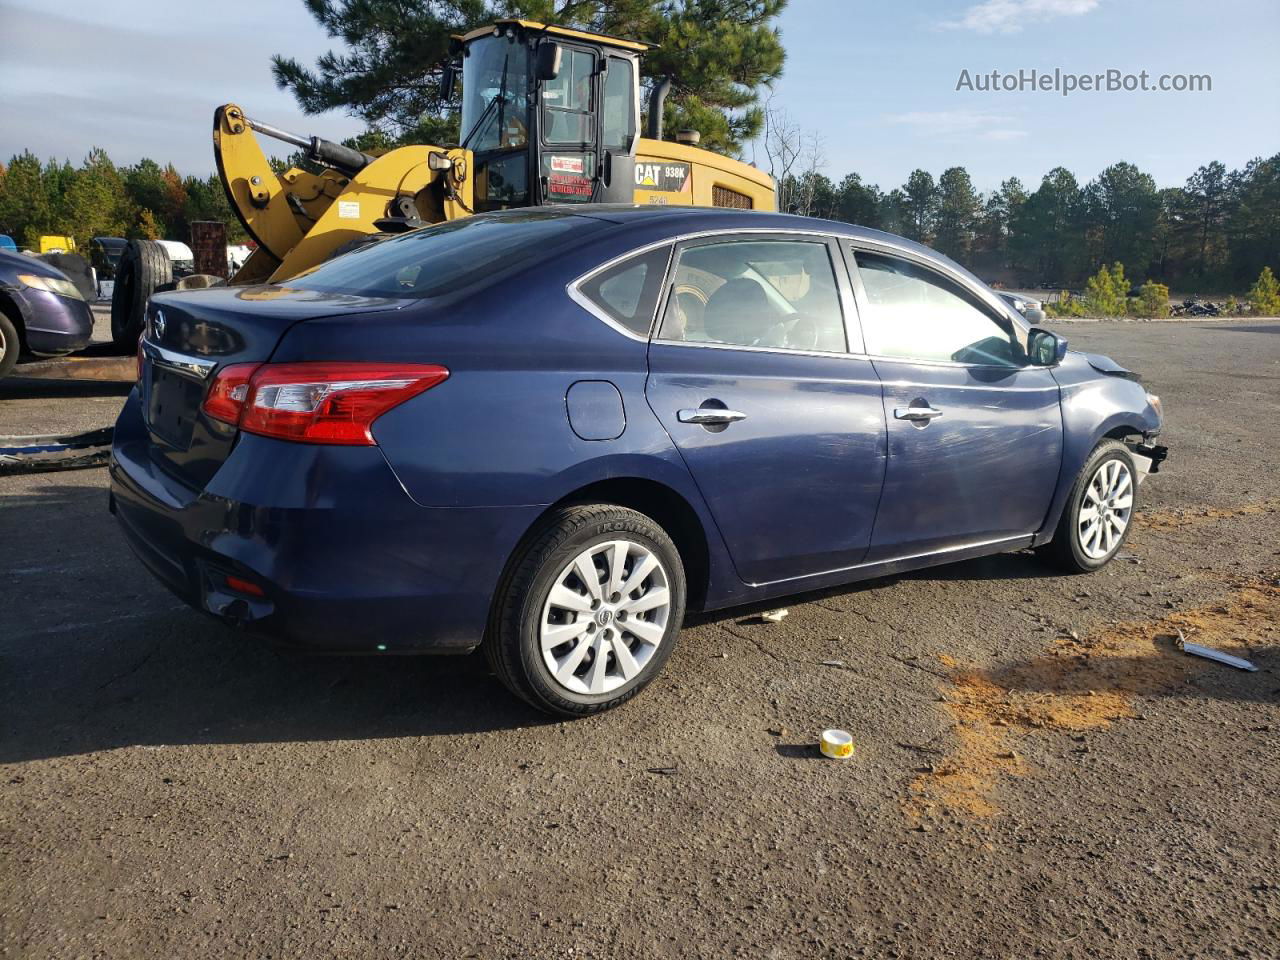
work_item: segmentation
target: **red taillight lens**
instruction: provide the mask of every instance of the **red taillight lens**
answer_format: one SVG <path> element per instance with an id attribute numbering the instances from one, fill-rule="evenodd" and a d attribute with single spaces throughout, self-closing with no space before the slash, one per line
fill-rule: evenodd
<path id="1" fill-rule="evenodd" d="M 202 406 L 203 411 L 212 418 L 231 425 L 239 424 L 244 404 L 249 392 L 251 378 L 261 365 L 256 363 L 230 365 L 220 370 L 210 387 Z"/>
<path id="2" fill-rule="evenodd" d="M 219 372 L 202 406 L 208 415 L 228 423 L 238 423 L 241 430 L 260 435 L 310 443 L 358 445 L 374 445 L 371 427 L 377 418 L 399 404 L 447 379 L 450 372 L 443 366 L 425 364 L 338 363 L 316 362 L 256 365 L 252 364 L 233 365 Z"/>

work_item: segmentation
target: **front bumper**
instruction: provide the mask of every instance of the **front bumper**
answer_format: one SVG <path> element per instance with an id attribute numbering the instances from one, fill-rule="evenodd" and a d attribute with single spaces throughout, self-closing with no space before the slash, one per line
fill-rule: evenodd
<path id="1" fill-rule="evenodd" d="M 58 356 L 81 350 L 89 344 L 93 330 L 92 310 L 87 302 L 25 287 L 9 286 L 4 290 L 16 305 L 22 317 L 26 350 L 38 356 Z"/>
<path id="2" fill-rule="evenodd" d="M 117 424 L 110 466 L 110 507 L 138 558 L 161 582 L 191 606 L 234 626 L 287 645 L 324 653 L 445 653 L 470 651 L 482 640 L 492 595 L 507 558 L 537 513 L 537 507 L 425 508 L 409 499 L 377 447 L 326 447 L 244 435 L 203 491 L 193 489 L 166 471 L 150 454 L 151 442 L 135 391 L 129 398 Z M 260 597 L 228 584 L 228 578 L 257 585 Z"/>

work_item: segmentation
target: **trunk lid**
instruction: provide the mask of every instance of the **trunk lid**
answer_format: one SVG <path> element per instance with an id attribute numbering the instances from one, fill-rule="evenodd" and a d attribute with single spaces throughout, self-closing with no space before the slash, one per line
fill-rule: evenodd
<path id="1" fill-rule="evenodd" d="M 203 487 L 230 453 L 238 431 L 207 417 L 199 410 L 209 387 L 219 371 L 226 365 L 267 361 L 286 332 L 293 326 L 308 319 L 382 312 L 405 306 L 408 301 L 299 290 L 276 286 L 228 287 L 156 294 L 148 307 L 139 390 L 156 464 L 172 475 L 198 489 Z"/>

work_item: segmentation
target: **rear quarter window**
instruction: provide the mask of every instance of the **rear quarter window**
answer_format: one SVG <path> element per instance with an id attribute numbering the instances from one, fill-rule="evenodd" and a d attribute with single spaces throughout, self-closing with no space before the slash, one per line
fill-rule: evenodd
<path id="1" fill-rule="evenodd" d="M 670 246 L 664 246 L 628 258 L 592 276 L 579 284 L 578 290 L 601 313 L 636 336 L 647 337 L 650 332 L 670 255 Z"/>

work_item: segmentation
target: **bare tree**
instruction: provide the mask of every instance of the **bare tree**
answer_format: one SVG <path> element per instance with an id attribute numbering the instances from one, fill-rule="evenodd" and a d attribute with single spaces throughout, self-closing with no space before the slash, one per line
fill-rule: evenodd
<path id="1" fill-rule="evenodd" d="M 814 187 L 818 172 L 826 163 L 823 138 L 816 133 L 807 132 L 789 116 L 785 109 L 773 107 L 772 96 L 765 103 L 763 136 L 761 141 L 768 163 L 769 172 L 777 185 L 779 210 L 806 215 L 811 214 L 814 204 Z"/>

